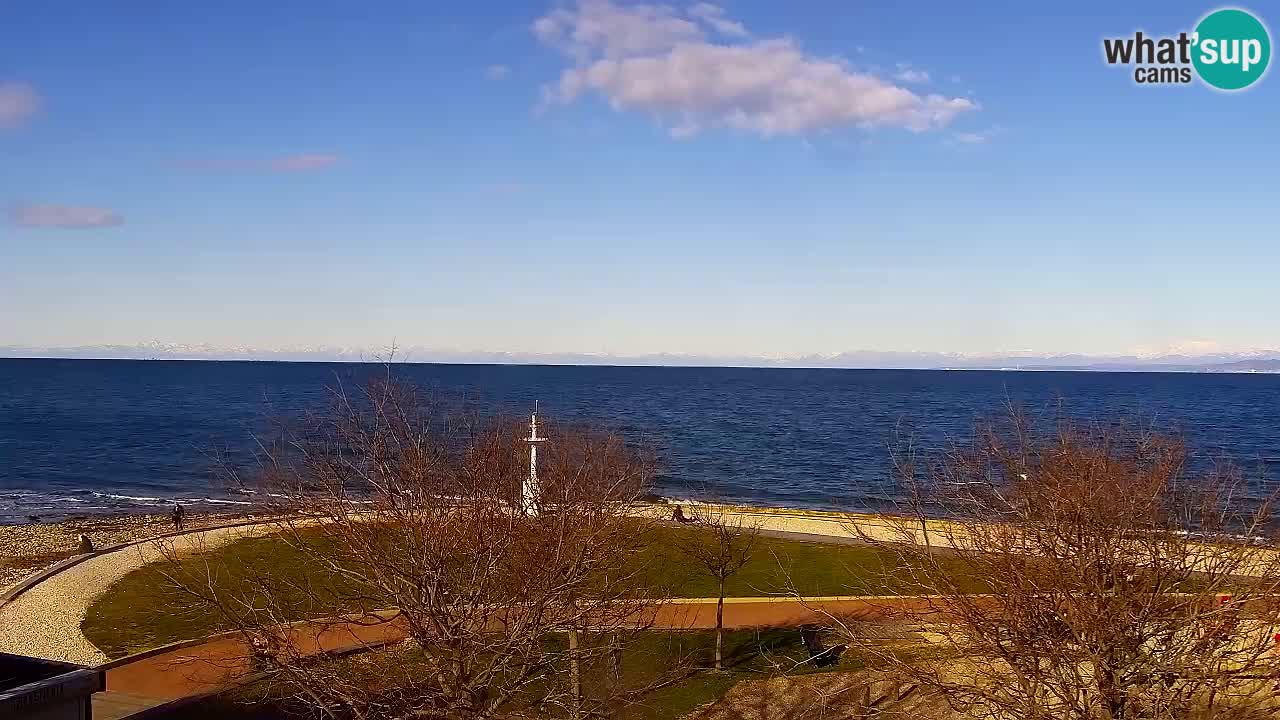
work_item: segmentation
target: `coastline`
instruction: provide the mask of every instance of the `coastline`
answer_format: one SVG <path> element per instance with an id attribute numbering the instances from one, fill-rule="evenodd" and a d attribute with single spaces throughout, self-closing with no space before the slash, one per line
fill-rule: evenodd
<path id="1" fill-rule="evenodd" d="M 23 524 L 0 525 L 0 590 L 7 589 L 24 578 L 78 553 L 80 534 L 87 535 L 96 548 L 153 537 L 173 529 L 171 516 L 167 513 L 139 513 L 75 518 L 51 522 L 38 522 Z M 194 529 L 224 524 L 254 517 L 254 513 L 187 511 L 183 526 Z"/>

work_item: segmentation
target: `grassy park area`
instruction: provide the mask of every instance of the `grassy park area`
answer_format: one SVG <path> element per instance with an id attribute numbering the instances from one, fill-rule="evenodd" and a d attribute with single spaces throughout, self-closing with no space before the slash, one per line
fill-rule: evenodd
<path id="1" fill-rule="evenodd" d="M 305 526 L 300 536 L 251 539 L 137 570 L 97 597 L 82 626 L 89 640 L 113 657 L 230 628 L 227 613 L 245 615 L 252 635 L 226 643 L 274 682 L 247 705 L 255 712 L 306 707 L 376 709 L 376 717 L 493 717 L 496 711 L 527 717 L 758 718 L 862 716 L 892 707 L 911 717 L 947 718 L 954 705 L 1016 717 L 1260 717 L 1274 713 L 1280 565 L 1270 504 L 1231 506 L 1251 486 L 1249 477 L 1230 472 L 1188 480 L 1186 452 L 1179 439 L 1101 429 L 1033 434 L 1015 420 L 1016 432 L 991 431 L 930 469 L 928 507 L 948 508 L 943 544 L 930 532 L 904 545 L 817 543 L 782 535 L 755 537 L 713 513 L 686 523 L 652 523 L 630 514 L 601 514 L 598 495 L 577 490 L 585 466 L 596 479 L 617 477 L 634 459 L 608 439 L 561 439 L 558 469 L 563 500 L 535 522 L 514 519 L 506 504 L 480 490 L 466 508 L 423 518 L 363 513 Z M 310 634 L 318 625 L 282 630 L 281 623 L 394 607 L 401 609 L 394 626 L 379 625 L 361 636 L 392 644 L 352 657 L 327 652 Z M 515 432 L 469 450 L 462 470 L 504 465 Z M 318 481 L 335 481 L 327 444 L 312 456 Z M 823 646 L 845 650 L 833 667 L 815 668 Z M 431 467 L 411 452 L 405 478 Z M 843 693 L 855 706 L 831 710 L 826 701 Z M 386 446 L 355 434 L 375 456 Z M 737 599 L 719 611 L 716 595 Z M 393 486 L 390 507 L 405 493 Z M 925 715 L 912 702 L 933 703 Z"/>
<path id="2" fill-rule="evenodd" d="M 87 638 L 111 657 L 118 657 L 174 642 L 203 637 L 229 628 L 225 620 L 173 583 L 174 572 L 205 576 L 209 591 L 238 592 L 270 582 L 262 591 L 287 600 L 290 587 L 303 588 L 287 606 L 289 619 L 329 616 L 351 609 L 336 605 L 316 605 L 316 588 L 332 582 L 335 597 L 345 596 L 333 573 L 317 565 L 313 554 L 290 545 L 279 537 L 247 538 L 205 553 L 184 558 L 178 569 L 163 561 L 132 572 L 95 601 L 82 626 Z M 585 696 L 625 687 L 638 689 L 627 703 L 626 717 L 649 719 L 680 717 L 721 697 L 738 682 L 784 672 L 793 674 L 819 671 L 806 663 L 808 655 L 795 628 L 726 631 L 724 671 L 706 672 L 713 664 L 714 633 L 709 631 L 650 632 L 628 644 L 616 677 L 603 667 L 585 667 L 583 676 Z M 868 547 L 817 543 L 763 536 L 756 538 L 750 560 L 725 585 L 728 598 L 786 594 L 789 587 L 808 596 L 887 594 L 909 591 L 886 580 L 895 567 L 896 558 Z M 663 592 L 673 597 L 715 597 L 716 584 L 690 561 L 685 551 L 690 542 L 712 541 L 711 533 L 702 528 L 658 526 L 635 561 L 656 571 L 650 575 L 661 579 Z M 213 699 L 206 703 L 209 717 L 254 720 L 288 715 L 269 697 L 252 697 L 255 688 L 237 690 L 240 695 Z M 413 650 L 395 648 L 336 661 L 350 664 L 350 671 L 393 680 L 414 667 Z M 860 670 L 866 663 L 851 651 L 827 672 Z M 308 542 L 326 542 L 318 532 Z"/>
<path id="3" fill-rule="evenodd" d="M 118 657 L 174 642 L 198 638 L 229 629 L 223 618 L 202 608 L 197 600 L 176 587 L 170 576 L 176 571 L 208 579 L 207 587 L 214 592 L 256 587 L 286 601 L 288 619 L 295 620 L 333 615 L 354 609 L 337 604 L 317 604 L 316 586 L 338 582 L 332 573 L 316 565 L 312 555 L 275 537 L 243 539 L 208 553 L 185 558 L 177 570 L 166 563 L 152 564 L 128 574 L 93 603 L 82 626 L 86 637 L 110 657 Z M 764 536 L 757 538 L 750 561 L 726 583 L 727 598 L 787 594 L 789 586 L 805 596 L 860 595 L 909 593 L 913 590 L 889 579 L 897 559 L 869 547 L 815 543 Z M 661 526 L 656 528 L 637 561 L 656 571 L 666 593 L 673 597 L 715 597 L 715 580 L 697 570 L 680 548 L 691 539 L 711 538 L 705 529 Z M 308 588 L 292 595 L 296 602 L 289 604 L 290 588 Z M 334 587 L 333 597 L 342 597 L 341 587 Z"/>

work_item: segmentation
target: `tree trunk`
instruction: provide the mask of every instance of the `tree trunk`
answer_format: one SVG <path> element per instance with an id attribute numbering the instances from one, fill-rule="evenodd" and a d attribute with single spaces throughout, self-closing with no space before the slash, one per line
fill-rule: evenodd
<path id="1" fill-rule="evenodd" d="M 716 616 L 715 670 L 719 671 L 723 669 L 722 662 L 723 618 L 723 612 L 725 589 L 724 591 L 725 581 L 722 576 L 718 582 L 718 598 Z"/>
<path id="2" fill-rule="evenodd" d="M 570 704 L 572 720 L 581 720 L 581 689 L 579 659 L 579 641 L 577 629 L 570 629 L 568 635 L 570 663 Z"/>
<path id="3" fill-rule="evenodd" d="M 1118 686 L 1116 679 L 1116 674 L 1110 663 L 1106 663 L 1103 667 L 1097 670 L 1098 676 L 1098 686 L 1101 699 L 1109 720 L 1126 720 L 1126 699 L 1125 689 Z"/>
<path id="4" fill-rule="evenodd" d="M 609 690 L 608 701 L 611 708 L 608 717 L 617 718 L 625 717 L 626 709 L 625 704 L 618 702 L 617 699 L 623 689 L 622 678 L 622 645 L 618 633 L 610 634 L 609 643 Z"/>

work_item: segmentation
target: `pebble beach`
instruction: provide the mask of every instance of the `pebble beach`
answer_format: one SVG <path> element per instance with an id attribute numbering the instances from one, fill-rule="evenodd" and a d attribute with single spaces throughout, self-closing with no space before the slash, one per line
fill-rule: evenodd
<path id="1" fill-rule="evenodd" d="M 173 522 L 169 514 L 140 514 L 65 520 L 57 522 L 34 522 L 17 525 L 0 525 L 0 592 L 33 573 L 78 553 L 80 534 L 87 535 L 96 548 L 153 537 L 173 530 Z M 185 527 L 193 529 L 225 524 L 252 517 L 243 513 L 200 513 L 188 512 L 184 519 Z"/>

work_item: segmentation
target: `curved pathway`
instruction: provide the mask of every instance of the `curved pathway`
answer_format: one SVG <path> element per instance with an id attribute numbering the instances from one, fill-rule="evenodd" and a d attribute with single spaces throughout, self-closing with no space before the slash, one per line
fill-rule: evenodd
<path id="1" fill-rule="evenodd" d="M 92 666 L 107 662 L 107 657 L 84 637 L 80 626 L 92 602 L 112 585 L 134 570 L 161 559 L 162 555 L 154 538 L 88 557 L 39 581 L 0 609 L 0 651 Z M 242 537 L 264 534 L 279 525 L 269 522 L 192 531 L 169 539 L 178 552 L 186 553 L 219 547 Z"/>
<path id="2" fill-rule="evenodd" d="M 225 633 L 202 640 L 181 643 L 113 661 L 105 665 L 108 691 L 153 699 L 155 704 L 207 695 L 251 674 L 253 667 L 252 653 L 246 641 L 236 633 Z M 825 614 L 886 620 L 900 612 L 928 611 L 928 600 L 915 598 L 865 597 L 827 597 L 799 601 L 789 598 L 725 598 L 724 627 L 730 630 L 796 626 L 824 620 Z M 377 623 L 328 620 L 300 623 L 288 627 L 289 646 L 304 657 L 325 653 L 340 654 L 376 648 L 405 639 L 408 634 L 398 619 Z M 661 605 L 646 624 L 655 629 L 674 630 L 714 629 L 716 598 L 696 598 L 669 601 Z"/>
<path id="3" fill-rule="evenodd" d="M 250 653 L 242 638 L 224 635 L 162 648 L 112 662 L 85 638 L 79 627 L 94 600 L 130 572 L 163 558 L 155 538 L 103 552 L 37 575 L 25 592 L 5 604 L 0 598 L 0 651 L 35 656 L 104 668 L 109 691 L 95 699 L 103 718 L 125 718 L 139 711 L 212 693 L 251 669 Z M 790 598 L 726 598 L 724 616 L 726 629 L 791 626 L 822 621 L 829 614 L 885 621 L 902 612 L 916 615 L 929 609 L 928 597 L 831 597 L 800 601 Z M 877 516 L 761 508 L 720 507 L 718 512 L 756 527 L 765 534 L 804 540 L 861 544 L 867 537 L 877 540 L 904 539 L 894 525 Z M 328 622 L 302 623 L 290 629 L 300 650 L 309 648 L 318 653 L 359 651 L 403 639 L 404 631 L 394 622 L 373 625 Z M 213 549 L 241 538 L 268 534 L 279 528 L 279 520 L 199 530 L 167 538 L 177 552 L 186 554 Z M 714 628 L 716 599 L 683 599 L 666 602 L 652 619 L 655 627 L 674 629 Z M 671 505 L 637 509 L 637 514 L 665 519 Z"/>
<path id="4" fill-rule="evenodd" d="M 0 606 L 0 651 L 41 657 L 92 666 L 105 663 L 108 658 L 85 638 L 79 627 L 93 601 L 128 573 L 162 557 L 154 540 L 145 540 L 95 555 L 45 577 L 9 603 Z M 704 507 L 769 535 L 837 543 L 862 543 L 868 538 L 881 541 L 920 541 L 914 529 L 905 530 L 899 524 L 874 515 L 772 508 L 756 508 L 679 503 L 695 513 Z M 187 553 L 216 548 L 243 537 L 268 534 L 281 526 L 279 520 L 194 531 L 169 538 L 177 552 Z M 754 625 L 795 623 L 780 617 L 788 603 L 778 604 L 764 598 L 737 598 L 727 604 L 726 617 L 745 611 L 753 602 L 762 621 Z M 634 509 L 637 515 L 660 519 L 669 519 L 672 505 L 654 505 Z M 698 601 L 687 601 L 676 604 L 690 612 Z M 943 531 L 947 522 L 929 521 Z M 935 544 L 945 536 L 935 537 Z"/>
<path id="5" fill-rule="evenodd" d="M 94 600 L 130 572 L 162 558 L 153 538 L 94 555 L 48 575 L 7 604 L 0 604 L 0 651 L 93 666 L 105 663 L 108 658 L 87 640 L 81 630 L 81 624 Z M 856 540 L 848 525 L 853 515 L 778 509 L 725 507 L 720 510 L 727 516 L 737 517 L 767 533 L 795 538 L 847 542 Z M 186 553 L 216 548 L 246 536 L 269 534 L 280 522 L 266 521 L 261 523 L 197 530 L 168 537 L 177 551 Z M 670 506 L 658 505 L 637 509 L 638 516 L 661 517 L 670 513 Z M 858 520 L 859 526 L 867 524 L 867 516 Z"/>
<path id="6" fill-rule="evenodd" d="M 81 632 L 81 624 L 92 602 L 127 574 L 164 557 L 156 540 L 165 539 L 175 551 L 185 554 L 212 550 L 241 538 L 266 535 L 279 528 L 278 520 L 197 530 L 182 534 L 143 540 L 42 571 L 26 581 L 27 589 L 7 602 L 0 600 L 0 652 L 24 654 L 103 668 L 109 691 L 95 696 L 95 717 L 121 718 L 211 694 L 252 669 L 249 649 L 241 638 L 228 635 L 181 643 L 110 662 Z M 790 598 L 726 598 L 724 615 L 725 627 L 732 629 L 794 625 L 822 620 L 822 613 L 878 615 L 885 607 L 872 598 L 815 598 L 802 603 Z M 404 639 L 404 631 L 394 622 L 372 625 L 327 622 L 301 624 L 290 630 L 300 650 L 318 652 L 353 652 Z M 732 508 L 726 514 L 743 517 L 758 525 L 763 533 L 799 539 L 856 542 L 844 524 L 848 516 Z M 663 605 L 652 620 L 654 627 L 677 629 L 702 629 L 715 627 L 715 600 L 711 599 L 679 599 Z M 639 514 L 666 513 L 667 507 L 641 510 Z"/>

